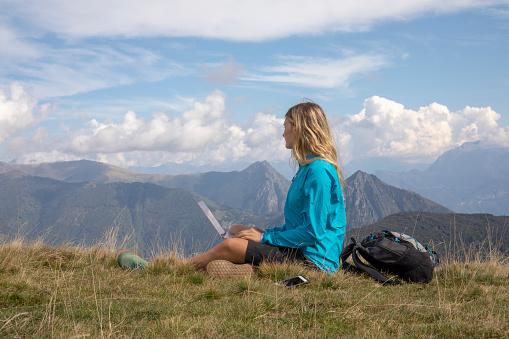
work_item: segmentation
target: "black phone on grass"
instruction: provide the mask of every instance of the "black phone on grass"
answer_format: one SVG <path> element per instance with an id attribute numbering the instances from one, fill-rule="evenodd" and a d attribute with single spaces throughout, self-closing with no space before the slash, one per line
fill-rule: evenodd
<path id="1" fill-rule="evenodd" d="M 276 285 L 282 285 L 288 287 L 292 287 L 297 286 L 303 284 L 307 284 L 309 281 L 304 277 L 300 275 L 294 277 L 277 282 L 276 281 Z"/>

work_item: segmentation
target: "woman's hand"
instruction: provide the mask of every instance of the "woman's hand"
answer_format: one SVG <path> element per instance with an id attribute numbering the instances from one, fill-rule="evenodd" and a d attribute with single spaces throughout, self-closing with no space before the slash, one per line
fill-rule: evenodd
<path id="1" fill-rule="evenodd" d="M 242 232 L 237 233 L 235 237 L 247 240 L 250 240 L 259 243 L 261 239 L 261 234 L 265 232 L 257 227 L 253 227 L 255 228 L 250 228 L 246 230 L 240 231 Z"/>
<path id="2" fill-rule="evenodd" d="M 232 226 L 231 226 L 227 232 L 227 233 L 231 234 L 235 236 L 236 235 L 240 232 L 245 230 L 250 229 L 249 227 L 241 224 L 236 224 Z"/>

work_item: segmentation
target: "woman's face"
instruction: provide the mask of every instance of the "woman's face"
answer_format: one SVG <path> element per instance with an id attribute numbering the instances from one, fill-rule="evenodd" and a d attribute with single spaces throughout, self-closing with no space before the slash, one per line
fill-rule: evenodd
<path id="1" fill-rule="evenodd" d="M 284 125 L 284 129 L 283 136 L 285 140 L 287 149 L 292 149 L 296 136 L 296 126 L 290 122 L 289 122 L 287 118 L 285 118 Z"/>

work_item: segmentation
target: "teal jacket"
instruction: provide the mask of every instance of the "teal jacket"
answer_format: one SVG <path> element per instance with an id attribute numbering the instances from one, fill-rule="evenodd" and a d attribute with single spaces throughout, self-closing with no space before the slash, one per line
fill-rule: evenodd
<path id="1" fill-rule="evenodd" d="M 332 274 L 338 270 L 340 263 L 340 255 L 342 250 L 346 223 L 344 200 L 339 179 L 335 167 L 324 160 L 315 160 L 309 164 L 300 167 L 289 189 L 284 209 L 285 222 L 283 226 L 266 230 L 262 237 L 263 244 L 293 248 L 299 248 L 303 254 L 321 269 Z"/>

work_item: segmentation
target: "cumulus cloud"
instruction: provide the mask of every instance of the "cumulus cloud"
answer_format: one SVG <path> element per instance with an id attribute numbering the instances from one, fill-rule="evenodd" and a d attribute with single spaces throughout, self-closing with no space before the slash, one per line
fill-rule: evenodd
<path id="1" fill-rule="evenodd" d="M 70 152 L 79 154 L 128 152 L 134 150 L 163 150 L 169 152 L 176 152 L 180 151 L 193 152 L 201 150 L 209 143 L 220 144 L 226 137 L 225 122 L 222 118 L 225 108 L 225 95 L 219 91 L 215 91 L 202 102 L 195 102 L 194 107 L 183 113 L 182 117 L 172 119 L 163 112 L 155 113 L 150 120 L 138 118 L 135 112 L 130 111 L 125 114 L 122 123 L 108 122 L 100 122 L 94 119 L 87 122 L 85 130 L 79 131 L 77 135 L 72 138 L 69 148 Z"/>
<path id="2" fill-rule="evenodd" d="M 466 107 L 460 111 L 452 112 L 445 106 L 435 103 L 422 107 L 417 111 L 405 108 L 402 104 L 378 96 L 374 96 L 365 100 L 363 110 L 357 114 L 348 116 L 335 123 L 335 128 L 338 132 L 338 142 L 341 146 L 345 160 L 379 157 L 397 158 L 402 160 L 430 162 L 446 151 L 459 146 L 465 142 L 481 140 L 486 143 L 502 146 L 509 147 L 509 128 L 500 126 L 497 122 L 501 116 L 489 107 L 481 108 Z"/>
<path id="3" fill-rule="evenodd" d="M 45 118 L 49 113 L 51 108 L 51 104 L 45 104 L 41 106 L 37 105 L 37 100 L 27 93 L 27 92 L 20 83 L 15 82 L 10 87 L 10 94 L 7 93 L 0 89 L 0 145 L 9 138 L 15 136 L 29 128 L 34 126 Z"/>
<path id="4" fill-rule="evenodd" d="M 348 1 L 324 0 L 309 1 L 301 0 L 252 0 L 240 1 L 218 0 L 212 2 L 207 0 L 186 1 L 188 0 L 131 2 L 128 6 L 122 0 L 95 0 L 70 2 L 63 0 L 30 0 L 21 2 L 4 2 L 2 12 L 27 18 L 31 25 L 71 38 L 92 37 L 133 37 L 160 36 L 199 37 L 249 41 L 258 41 L 285 37 L 301 34 L 317 34 L 329 31 L 365 31 L 378 22 L 385 21 L 403 20 L 429 14 L 448 13 L 508 3 L 503 0 L 430 0 L 397 0 L 375 1 L 366 0 Z"/>
<path id="5" fill-rule="evenodd" d="M 35 162 L 83 159 L 98 160 L 121 166 L 156 166 L 168 163 L 179 163 L 199 166 L 214 164 L 250 163 L 258 160 L 284 161 L 290 158 L 282 137 L 283 119 L 271 114 L 261 112 L 253 114 L 249 120 L 243 123 L 232 122 L 226 112 L 226 95 L 217 89 L 201 101 L 196 101 L 178 117 L 162 112 L 156 112 L 149 118 L 140 117 L 133 111 L 126 112 L 121 121 L 90 119 L 77 130 L 61 131 L 54 136 L 51 130 L 36 124 L 43 118 L 42 110 L 19 84 L 14 84 L 9 99 L 0 91 L 0 128 L 2 140 L 7 141 L 9 150 L 16 157 L 18 162 Z M 354 159 L 365 159 L 375 157 L 385 157 L 411 162 L 431 162 L 445 152 L 466 142 L 481 140 L 486 143 L 500 146 L 509 147 L 509 128 L 498 125 L 500 115 L 488 107 L 467 107 L 453 113 L 444 105 L 432 103 L 417 110 L 407 109 L 401 104 L 375 95 L 365 100 L 364 107 L 359 113 L 346 116 L 331 116 L 330 120 L 336 133 L 341 155 L 345 164 Z M 26 129 L 36 126 L 31 136 L 27 136 Z"/>
<path id="6" fill-rule="evenodd" d="M 327 88 L 346 87 L 353 76 L 370 72 L 375 71 L 389 64 L 387 58 L 382 55 L 357 55 L 340 59 L 291 56 L 281 57 L 282 63 L 276 66 L 262 68 L 260 73 L 252 73 L 242 78 L 245 80 L 281 83 L 308 87 Z"/>
<path id="7" fill-rule="evenodd" d="M 9 148 L 12 154 L 17 154 L 17 162 L 28 162 L 55 161 L 60 153 L 62 160 L 78 159 L 83 158 L 102 161 L 122 166 L 157 166 L 168 162 L 189 163 L 195 165 L 202 165 L 229 162 L 252 162 L 260 160 L 276 160 L 287 159 L 289 154 L 285 147 L 281 136 L 283 120 L 273 115 L 262 113 L 255 114 L 248 122 L 242 124 L 229 121 L 225 116 L 225 108 L 226 96 L 217 89 L 202 101 L 197 101 L 179 117 L 173 117 L 163 112 L 154 113 L 150 119 L 139 117 L 132 111 L 127 112 L 119 123 L 111 120 L 102 121 L 92 119 L 85 122 L 83 127 L 65 136 L 51 138 L 46 129 L 40 128 L 30 137 L 18 137 L 10 141 Z"/>

